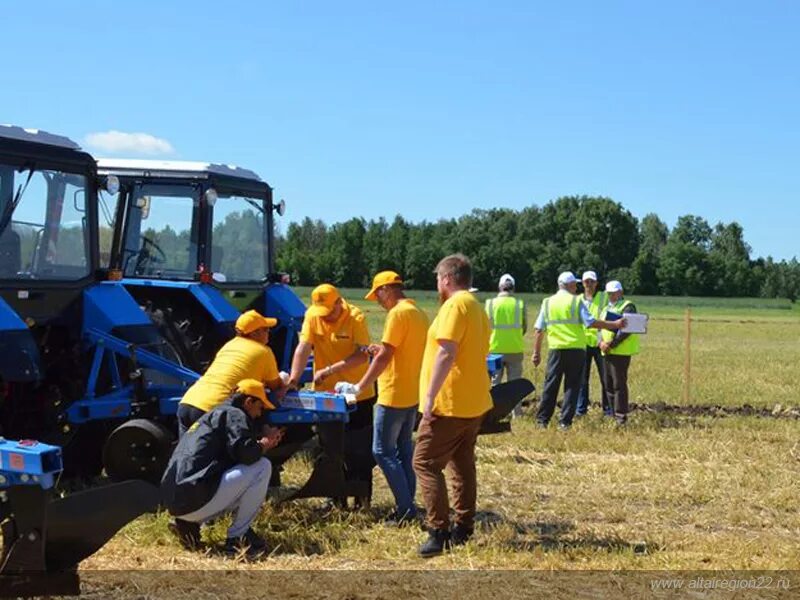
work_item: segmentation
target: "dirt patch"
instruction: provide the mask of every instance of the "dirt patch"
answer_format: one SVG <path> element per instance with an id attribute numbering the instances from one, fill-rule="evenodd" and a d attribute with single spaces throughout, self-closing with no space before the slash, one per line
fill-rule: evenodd
<path id="1" fill-rule="evenodd" d="M 735 416 L 748 416 L 765 418 L 800 419 L 800 407 L 785 407 L 779 404 L 770 409 L 765 407 L 760 408 L 747 404 L 738 406 L 702 405 L 673 405 L 662 402 L 654 403 L 630 403 L 630 409 L 638 411 L 659 414 L 665 413 L 683 416 L 691 416 L 695 417 L 704 416 L 716 417 Z"/>

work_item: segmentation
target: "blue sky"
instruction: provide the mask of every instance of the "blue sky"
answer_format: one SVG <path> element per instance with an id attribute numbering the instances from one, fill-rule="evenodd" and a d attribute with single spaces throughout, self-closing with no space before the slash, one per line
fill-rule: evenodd
<path id="1" fill-rule="evenodd" d="M 791 1 L 617 2 L 240 2 L 57 2 L 49 0 L 6 5 L 0 39 L 4 76 L 0 104 L 0 121 L 70 135 L 97 156 L 116 154 L 234 163 L 257 171 L 289 204 L 285 222 L 309 215 L 331 222 L 355 216 L 392 218 L 397 212 L 414 221 L 456 216 L 476 207 L 540 205 L 560 195 L 585 194 L 611 196 L 640 217 L 656 211 L 671 227 L 680 214 L 700 214 L 711 222 L 739 220 L 755 254 L 785 259 L 799 254 L 795 233 L 800 229 L 798 145 L 800 138 L 800 3 Z M 144 133 L 156 138 L 117 136 L 100 148 L 91 133 Z"/>

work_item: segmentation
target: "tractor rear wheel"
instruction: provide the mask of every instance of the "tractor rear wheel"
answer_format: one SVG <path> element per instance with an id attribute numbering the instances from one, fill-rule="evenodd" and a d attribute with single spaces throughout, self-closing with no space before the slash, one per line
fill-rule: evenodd
<path id="1" fill-rule="evenodd" d="M 106 440 L 103 450 L 103 463 L 107 476 L 114 481 L 137 479 L 148 481 L 157 485 L 160 481 L 172 451 L 174 436 L 165 426 L 157 422 L 145 419 L 134 419 L 124 423 L 115 429 Z"/>

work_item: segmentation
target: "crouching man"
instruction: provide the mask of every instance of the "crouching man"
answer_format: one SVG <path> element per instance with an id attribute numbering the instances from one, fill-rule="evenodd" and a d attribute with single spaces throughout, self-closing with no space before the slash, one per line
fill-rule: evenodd
<path id="1" fill-rule="evenodd" d="M 200 417 L 181 437 L 161 481 L 162 500 L 169 512 L 176 517 L 174 525 L 176 533 L 184 546 L 191 549 L 200 547 L 200 524 L 226 512 L 235 512 L 233 522 L 228 530 L 225 548 L 227 554 L 237 554 L 244 548 L 250 556 L 263 552 L 266 546 L 264 541 L 250 526 L 265 499 L 271 474 L 271 463 L 262 455 L 280 442 L 283 432 L 275 428 L 262 438 L 256 422 L 262 415 L 264 408 L 273 408 L 266 397 L 263 382 L 251 379 L 246 379 L 239 382 L 234 393 L 225 401 Z"/>

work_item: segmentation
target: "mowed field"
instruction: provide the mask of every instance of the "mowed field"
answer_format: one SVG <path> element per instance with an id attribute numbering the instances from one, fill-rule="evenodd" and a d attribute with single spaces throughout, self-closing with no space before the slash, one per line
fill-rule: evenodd
<path id="1" fill-rule="evenodd" d="M 211 548 L 204 554 L 183 551 L 168 533 L 166 514 L 144 517 L 126 527 L 108 546 L 83 564 L 82 569 L 380 569 L 799 569 L 800 561 L 800 515 L 797 504 L 800 469 L 800 385 L 796 379 L 800 359 L 800 310 L 786 301 L 647 298 L 632 298 L 641 311 L 651 314 L 650 328 L 631 367 L 631 401 L 644 405 L 683 405 L 684 306 L 692 304 L 691 405 L 727 407 L 729 411 L 635 410 L 627 428 L 621 431 L 599 415 L 597 375 L 592 376 L 592 411 L 567 432 L 536 430 L 529 416 L 514 421 L 512 433 L 480 437 L 478 449 L 479 525 L 473 541 L 445 556 L 423 561 L 414 552 L 425 536 L 417 529 L 390 529 L 380 519 L 391 509 L 391 497 L 381 473 L 376 468 L 374 506 L 370 512 L 323 512 L 321 499 L 282 504 L 268 501 L 256 525 L 272 547 L 271 555 L 251 564 L 222 557 L 213 549 L 224 541 L 226 520 L 207 528 L 203 535 Z M 365 290 L 343 290 L 347 298 L 366 310 L 372 338 L 379 341 L 385 313 L 376 305 L 362 301 Z M 310 467 L 303 459 L 296 459 L 289 463 L 284 481 L 301 484 Z M 158 582 L 159 589 L 208 590 L 201 582 L 174 578 Z M 433 292 L 410 293 L 432 317 L 438 307 Z M 542 296 L 524 296 L 529 302 L 529 323 L 533 323 Z M 526 362 L 526 376 L 540 386 L 544 373 Z M 736 413 L 745 404 L 762 410 L 758 414 Z M 137 584 L 144 595 L 154 582 Z M 308 289 L 298 291 L 308 301 Z"/>

